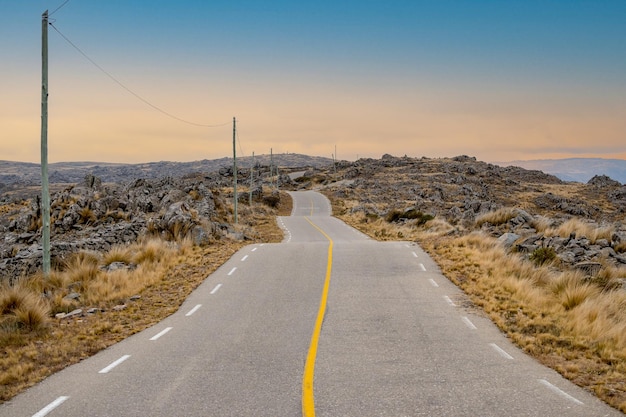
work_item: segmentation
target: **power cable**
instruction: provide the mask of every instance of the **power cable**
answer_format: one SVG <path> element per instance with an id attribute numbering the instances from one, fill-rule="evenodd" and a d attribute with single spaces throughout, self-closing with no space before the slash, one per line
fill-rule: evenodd
<path id="1" fill-rule="evenodd" d="M 245 155 L 243 151 L 243 149 L 241 143 L 239 132 L 239 124 L 238 127 L 236 131 L 236 136 L 237 142 L 239 146 L 241 156 L 244 157 Z"/>
<path id="2" fill-rule="evenodd" d="M 224 126 L 230 124 L 230 122 L 219 124 L 212 124 L 214 125 L 196 123 L 180 118 L 156 106 L 133 91 L 100 66 L 62 33 L 57 29 L 51 21 L 50 26 L 70 45 L 75 49 L 86 59 L 118 85 L 141 101 L 155 110 L 175 120 L 191 125 L 201 127 L 211 128 Z"/>
<path id="3" fill-rule="evenodd" d="M 50 13 L 49 14 L 48 16 L 51 16 L 66 5 L 70 0 L 67 0 L 59 6 Z"/>

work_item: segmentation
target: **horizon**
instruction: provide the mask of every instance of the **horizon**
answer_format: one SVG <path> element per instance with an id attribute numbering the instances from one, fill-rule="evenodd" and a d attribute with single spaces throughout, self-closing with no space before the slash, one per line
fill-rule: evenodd
<path id="1" fill-rule="evenodd" d="M 394 157 L 407 157 L 417 159 L 424 157 L 430 159 L 449 159 L 460 156 L 475 157 L 479 162 L 490 163 L 496 165 L 503 164 L 541 162 L 554 162 L 570 160 L 592 160 L 615 161 L 622 161 L 626 162 L 626 159 L 618 158 L 580 157 L 541 159 L 511 160 L 507 161 L 494 161 L 482 160 L 472 155 L 436 156 L 418 155 L 420 156 L 402 155 L 397 155 L 389 154 Z M 137 165 L 159 163 L 187 163 L 200 162 L 204 160 L 213 161 L 223 159 L 233 159 L 232 155 L 212 158 L 206 158 L 182 161 L 178 160 L 157 160 L 133 162 L 120 162 L 88 160 L 63 161 L 49 162 L 49 165 L 60 164 L 99 164 L 122 165 Z M 311 155 L 294 152 L 284 152 L 282 153 L 273 153 L 275 157 L 281 155 L 294 155 L 315 158 L 325 158 L 332 161 L 332 157 L 328 157 L 319 155 Z M 0 162 L 40 165 L 41 161 L 22 161 L 4 160 L 0 159 Z M 358 159 L 344 159 L 338 158 L 337 162 L 356 162 Z M 377 160 L 381 159 L 385 154 L 375 157 L 359 157 L 359 159 L 372 159 Z M 254 158 L 265 157 L 270 157 L 269 153 L 267 154 L 255 154 Z M 252 155 L 241 156 L 237 155 L 237 159 L 243 159 L 252 158 Z"/>
<path id="2" fill-rule="evenodd" d="M 400 1 L 391 5 L 382 1 L 322 1 L 313 5 L 279 1 L 212 2 L 190 1 L 181 6 L 158 0 L 149 2 L 36 0 L 8 3 L 0 20 L 0 43 L 4 54 L 2 96 L 0 103 L 0 159 L 36 163 L 40 162 L 41 16 L 46 9 L 52 14 L 49 31 L 49 162 L 116 161 L 133 164 L 149 161 L 190 161 L 220 158 L 232 153 L 232 117 L 237 117 L 238 150 L 244 155 L 288 152 L 332 158 L 337 149 L 337 159 L 378 158 L 384 154 L 450 157 L 469 154 L 484 162 L 579 158 L 626 159 L 623 136 L 626 131 L 626 57 L 619 53 L 626 38 L 626 3 L 621 1 L 585 2 L 558 1 L 547 3 L 536 0 L 516 4 L 481 1 Z M 132 96 L 136 93 L 152 105 L 189 122 L 219 126 L 211 128 L 194 127 L 167 116 Z M 108 73 L 104 74 L 68 43 L 65 37 Z M 112 76 L 133 92 L 126 91 L 108 77 Z"/>

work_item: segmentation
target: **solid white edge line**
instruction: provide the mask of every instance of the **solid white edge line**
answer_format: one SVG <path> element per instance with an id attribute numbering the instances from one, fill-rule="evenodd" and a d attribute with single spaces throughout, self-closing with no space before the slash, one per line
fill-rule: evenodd
<path id="1" fill-rule="evenodd" d="M 248 257 L 248 255 L 245 255 L 241 260 L 242 262 L 246 260 Z"/>
<path id="2" fill-rule="evenodd" d="M 431 278 L 430 280 L 429 278 L 429 281 L 433 287 L 439 287 L 439 286 L 435 280 Z"/>
<path id="3" fill-rule="evenodd" d="M 231 276 L 237 269 L 237 267 L 233 267 L 232 270 L 226 275 Z"/>
<path id="4" fill-rule="evenodd" d="M 126 360 L 131 356 L 129 355 L 125 355 L 120 358 L 101 370 L 97 373 L 104 374 L 105 374 L 109 372 L 114 368 Z"/>
<path id="5" fill-rule="evenodd" d="M 421 270 L 424 272 L 426 272 L 426 270 L 425 266 L 421 263 L 419 265 Z"/>
<path id="6" fill-rule="evenodd" d="M 501 348 L 497 345 L 497 344 L 493 343 L 488 344 L 499 354 L 503 357 L 510 360 L 511 360 L 515 359 L 509 354 Z"/>
<path id="7" fill-rule="evenodd" d="M 544 379 L 539 379 L 538 381 L 549 389 L 567 399 L 575 403 L 580 405 L 584 405 L 584 403 L 576 398 L 565 392 L 560 389 L 546 380 Z"/>
<path id="8" fill-rule="evenodd" d="M 69 396 L 61 396 L 56 399 L 43 408 L 31 417 L 43 417 L 50 413 L 52 411 L 59 406 L 69 398 Z"/>
<path id="9" fill-rule="evenodd" d="M 216 293 L 220 288 L 222 286 L 221 282 L 219 285 L 218 283 L 210 293 L 212 295 Z"/>
<path id="10" fill-rule="evenodd" d="M 202 305 L 203 304 L 199 304 L 195 306 L 194 306 L 191 310 L 184 315 L 187 317 L 188 317 L 195 313 Z"/>
<path id="11" fill-rule="evenodd" d="M 166 328 L 154 336 L 149 339 L 150 341 L 154 341 L 158 339 L 162 336 L 164 335 L 172 329 L 172 327 L 168 327 Z"/>
<path id="12" fill-rule="evenodd" d="M 462 319 L 464 322 L 469 328 L 474 330 L 478 328 L 471 322 L 471 321 L 468 317 L 464 316 L 463 315 Z"/>
<path id="13" fill-rule="evenodd" d="M 454 302 L 451 300 L 449 296 L 443 296 L 443 297 L 446 301 L 446 302 L 452 306 L 456 306 Z"/>

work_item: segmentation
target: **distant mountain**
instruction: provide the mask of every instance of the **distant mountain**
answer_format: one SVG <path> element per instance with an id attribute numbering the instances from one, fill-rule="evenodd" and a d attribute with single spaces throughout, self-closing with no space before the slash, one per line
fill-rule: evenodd
<path id="1" fill-rule="evenodd" d="M 222 158 L 220 159 L 195 161 L 191 162 L 172 162 L 166 161 L 136 164 L 129 164 L 94 162 L 62 162 L 49 164 L 49 182 L 54 183 L 77 183 L 83 181 L 86 175 L 90 174 L 100 178 L 105 182 L 114 182 L 121 183 L 139 178 L 179 177 L 193 173 L 207 173 L 216 171 L 224 167 L 231 167 L 233 163 L 233 158 Z M 3 185 L 21 184 L 34 185 L 41 184 L 41 164 L 5 161 L 0 160 L 0 191 Z M 288 154 L 273 154 L 273 165 L 286 169 L 290 169 L 327 166 L 332 164 L 333 160 L 329 158 L 288 153 Z M 270 155 L 255 156 L 255 164 L 270 166 Z M 237 158 L 239 168 L 251 167 L 252 157 Z"/>
<path id="2" fill-rule="evenodd" d="M 596 175 L 605 175 L 623 184 L 626 183 L 626 160 L 618 159 L 586 158 L 570 158 L 564 159 L 528 160 L 523 161 L 499 162 L 495 164 L 503 166 L 518 166 L 526 169 L 539 170 L 556 176 L 562 180 L 586 183 Z"/>

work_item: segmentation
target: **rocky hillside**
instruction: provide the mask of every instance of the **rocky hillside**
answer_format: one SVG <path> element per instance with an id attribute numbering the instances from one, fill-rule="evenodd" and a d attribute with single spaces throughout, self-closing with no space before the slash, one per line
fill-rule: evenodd
<path id="1" fill-rule="evenodd" d="M 236 229 L 232 223 L 232 189 L 233 167 L 222 167 L 217 171 L 165 177 L 132 179 L 122 182 L 103 182 L 101 178 L 88 173 L 78 184 L 52 185 L 59 190 L 51 193 L 51 255 L 53 263 L 60 264 L 71 254 L 80 251 L 105 251 L 116 245 L 128 244 L 144 236 L 155 235 L 171 240 L 189 237 L 199 246 L 224 238 L 247 239 L 245 224 Z M 30 187 L 3 193 L 0 200 L 0 280 L 11 280 L 37 272 L 42 265 L 41 208 L 40 188 Z M 279 205 L 280 199 L 276 186 L 289 186 L 291 180 L 288 174 L 272 175 L 275 171 L 259 163 L 254 170 L 254 185 L 250 191 L 255 202 L 272 207 Z M 243 207 L 249 200 L 250 169 L 240 170 L 237 175 L 245 192 L 239 194 Z"/>
<path id="2" fill-rule="evenodd" d="M 564 182 L 552 175 L 516 167 L 501 167 L 464 156 L 437 159 L 384 156 L 380 159 L 361 159 L 355 162 L 339 162 L 335 173 L 331 165 L 316 168 L 325 160 L 292 155 L 274 159 L 278 163 L 309 167 L 305 175 L 293 181 L 284 169 L 279 176 L 270 177 L 270 167 L 261 163 L 266 160 L 258 157 L 255 172 L 254 198 L 272 205 L 276 196 L 271 195 L 272 185 L 305 189 L 324 184 L 336 197 L 359 202 L 349 210 L 401 222 L 410 217 L 407 213 L 419 213 L 445 221 L 458 233 L 480 230 L 505 240 L 514 250 L 532 255 L 539 248 L 551 248 L 564 264 L 572 266 L 611 261 L 615 265 L 626 264 L 626 226 L 622 225 L 626 210 L 626 186 L 605 176 L 595 177 L 585 184 Z M 228 204 L 232 196 L 226 189 L 232 184 L 233 170 L 227 161 L 211 163 L 224 166 L 210 172 L 198 173 L 204 161 L 182 165 L 164 163 L 146 164 L 147 176 L 137 179 L 142 166 L 100 166 L 107 179 L 125 177 L 121 181 L 107 181 L 91 172 L 72 184 L 52 184 L 52 248 L 55 259 L 60 260 L 69 253 L 79 250 L 104 250 L 113 245 L 129 242 L 149 233 L 170 237 L 188 234 L 198 243 L 235 232 L 228 223 L 232 208 Z M 41 211 L 38 186 L 0 193 L 0 275 L 10 279 L 38 270 L 41 258 Z M 554 231 L 572 219 L 578 219 L 592 229 L 605 228 L 604 236 L 593 236 L 580 232 L 561 236 Z M 243 190 L 249 183 L 249 169 L 240 169 L 238 178 Z M 101 170 L 84 165 L 63 181 L 90 170 L 96 174 Z M 126 178 L 123 174 L 125 169 L 132 170 Z M 185 169 L 197 173 L 184 175 Z M 157 175 L 159 167 L 163 169 L 162 176 Z"/>
<path id="3" fill-rule="evenodd" d="M 515 251 L 531 257 L 538 250 L 553 252 L 563 266 L 579 267 L 588 272 L 598 271 L 600 262 L 626 266 L 626 227 L 623 223 L 626 211 L 626 186 L 605 176 L 596 176 L 587 183 L 566 183 L 556 177 L 542 172 L 515 167 L 502 167 L 482 162 L 467 156 L 440 159 L 396 157 L 385 155 L 380 160 L 362 159 L 353 163 L 340 163 L 336 177 L 330 169 L 307 173 L 307 177 L 331 190 L 333 196 L 345 200 L 358 201 L 358 205 L 350 208 L 351 212 L 361 212 L 370 218 L 385 218 L 395 222 L 402 222 L 422 215 L 445 221 L 450 225 L 452 233 L 462 234 L 480 230 L 501 239 Z M 564 232 L 574 221 L 571 232 Z"/>
<path id="4" fill-rule="evenodd" d="M 93 162 L 65 162 L 49 164 L 49 179 L 51 183 L 65 183 L 69 184 L 82 182 L 86 175 L 93 175 L 105 182 L 121 183 L 140 178 L 149 179 L 168 177 L 178 178 L 187 174 L 212 172 L 227 167 L 231 167 L 233 163 L 233 158 L 221 158 L 221 159 L 186 162 L 154 162 L 142 164 L 124 164 Z M 40 164 L 5 161 L 0 161 L 0 192 L 17 184 L 23 186 L 41 184 L 41 171 Z M 307 156 L 298 154 L 275 154 L 273 158 L 274 165 L 287 170 L 292 168 L 319 167 L 331 164 L 332 160 L 328 158 Z M 264 166 L 270 166 L 271 155 L 259 155 L 254 158 L 255 163 Z M 242 168 L 249 168 L 252 163 L 252 157 L 238 158 L 238 166 Z"/>

